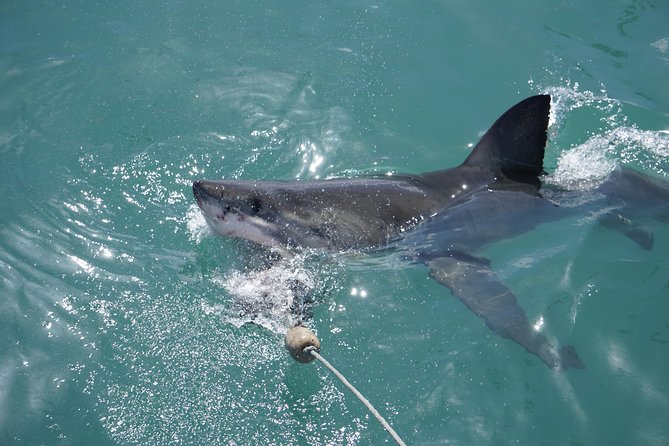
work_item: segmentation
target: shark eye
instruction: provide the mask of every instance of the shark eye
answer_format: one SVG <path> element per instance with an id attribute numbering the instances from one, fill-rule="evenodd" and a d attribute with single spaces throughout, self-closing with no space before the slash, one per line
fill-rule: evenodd
<path id="1" fill-rule="evenodd" d="M 261 209 L 261 201 L 257 198 L 253 198 L 255 199 L 250 200 L 249 205 L 252 213 L 255 214 L 259 213 Z"/>

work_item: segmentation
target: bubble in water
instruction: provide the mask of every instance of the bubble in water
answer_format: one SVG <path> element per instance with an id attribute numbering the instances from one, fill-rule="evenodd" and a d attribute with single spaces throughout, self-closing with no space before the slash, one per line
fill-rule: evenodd
<path id="1" fill-rule="evenodd" d="M 547 182 L 571 189 L 589 189 L 597 186 L 619 165 L 631 165 L 652 171 L 660 176 L 669 174 L 667 162 L 669 155 L 669 134 L 659 131 L 653 131 L 641 130 L 634 127 L 621 126 L 597 135 L 593 136 L 583 143 L 561 154 L 555 171 L 547 177 Z"/>
<path id="2" fill-rule="evenodd" d="M 197 243 L 201 241 L 203 237 L 211 233 L 204 217 L 196 204 L 192 204 L 188 209 L 185 218 L 186 226 L 189 234 L 189 238 Z"/>
<path id="3" fill-rule="evenodd" d="M 628 118 L 624 115 L 621 103 L 614 99 L 608 98 L 604 89 L 597 93 L 579 90 L 577 84 L 572 87 L 550 87 L 545 90 L 552 95 L 551 114 L 552 132 L 557 133 L 567 116 L 579 109 L 583 109 L 599 121 L 601 126 L 593 132 L 589 131 L 590 136 L 582 143 L 574 146 L 558 155 L 557 166 L 553 172 L 544 179 L 549 184 L 554 184 L 564 188 L 582 190 L 597 187 L 618 165 L 628 165 L 663 176 L 669 175 L 669 166 L 667 162 L 669 155 L 669 133 L 665 131 L 642 130 L 628 124 Z"/>
<path id="4" fill-rule="evenodd" d="M 252 322 L 262 326 L 276 333 L 283 334 L 290 328 L 298 323 L 309 311 L 310 292 L 318 286 L 313 273 L 304 266 L 301 258 L 297 257 L 292 259 L 285 259 L 264 270 L 245 272 L 234 272 L 219 282 L 223 287 L 234 299 L 227 311 L 227 321 L 237 326 Z"/>

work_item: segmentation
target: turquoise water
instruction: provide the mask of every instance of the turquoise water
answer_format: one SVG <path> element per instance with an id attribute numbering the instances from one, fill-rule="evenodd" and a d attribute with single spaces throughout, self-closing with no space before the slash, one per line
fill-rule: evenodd
<path id="1" fill-rule="evenodd" d="M 177 2 L 5 2 L 0 3 L 0 208 L 0 445 L 260 444 L 359 445 L 386 443 L 390 439 L 352 395 L 319 365 L 298 365 L 284 353 L 281 334 L 292 316 L 284 307 L 300 283 L 314 299 L 310 324 L 319 334 L 325 354 L 380 410 L 409 444 L 665 445 L 669 437 L 669 226 L 653 221 L 641 223 L 656 236 L 654 249 L 646 252 L 618 234 L 599 227 L 589 215 L 551 224 L 488 248 L 485 254 L 533 321 L 542 321 L 545 335 L 575 346 L 588 369 L 555 373 L 515 344 L 495 336 L 418 265 L 407 265 L 385 255 L 312 255 L 261 270 L 262 257 L 252 246 L 209 235 L 192 201 L 189 182 L 197 178 L 304 179 L 404 171 L 417 172 L 458 165 L 481 134 L 502 111 L 525 96 L 548 90 L 555 98 L 546 163 L 547 181 L 570 188 L 601 179 L 615 165 L 627 165 L 656 176 L 669 177 L 669 7 L 666 2 L 432 2 Z M 244 302 L 259 306 L 258 324 L 245 324 Z"/>

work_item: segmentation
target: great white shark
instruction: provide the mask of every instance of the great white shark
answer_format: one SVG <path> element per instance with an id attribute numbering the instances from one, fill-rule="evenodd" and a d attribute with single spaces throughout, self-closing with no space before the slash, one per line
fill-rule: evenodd
<path id="1" fill-rule="evenodd" d="M 499 280 L 489 261 L 478 254 L 482 248 L 492 243 L 519 235 L 547 221 L 564 218 L 578 212 L 598 215 L 603 226 L 620 232 L 644 249 L 652 249 L 653 235 L 638 225 L 638 219 L 651 218 L 669 222 L 669 183 L 623 168 L 618 168 L 596 188 L 588 192 L 588 199 L 578 206 L 558 206 L 559 200 L 545 198 L 550 188 L 541 184 L 551 99 L 549 95 L 537 95 L 523 100 L 509 109 L 494 122 L 461 165 L 453 168 L 420 174 L 305 181 L 201 180 L 193 182 L 194 196 L 208 224 L 215 233 L 250 240 L 285 255 L 307 248 L 342 251 L 388 247 L 401 252 L 408 260 L 422 262 L 429 268 L 431 277 L 446 287 L 497 334 L 521 345 L 553 369 L 585 368 L 573 346 L 556 347 L 531 324 L 512 291 Z M 562 191 L 550 190 L 551 197 Z"/>

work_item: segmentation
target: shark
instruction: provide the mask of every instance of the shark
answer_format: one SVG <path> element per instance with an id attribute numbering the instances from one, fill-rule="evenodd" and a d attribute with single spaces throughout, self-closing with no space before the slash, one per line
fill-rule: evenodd
<path id="1" fill-rule="evenodd" d="M 529 321 L 512 290 L 502 282 L 481 251 L 487 246 L 532 230 L 543 223 L 583 213 L 596 217 L 600 225 L 623 234 L 642 249 L 652 250 L 654 235 L 638 223 L 647 217 L 669 222 L 669 183 L 627 168 L 618 167 L 600 184 L 587 192 L 587 197 L 575 205 L 561 205 L 556 196 L 573 192 L 542 184 L 544 159 L 552 98 L 545 93 L 523 99 L 503 113 L 483 135 L 463 162 L 455 167 L 418 174 L 296 181 L 226 180 L 195 180 L 192 186 L 195 199 L 208 225 L 215 234 L 247 240 L 287 257 L 307 248 L 338 252 L 384 249 L 400 252 L 405 260 L 425 264 L 432 278 L 445 287 L 496 334 L 516 342 L 551 368 L 560 371 L 586 368 L 574 347 L 555 345 Z"/>

